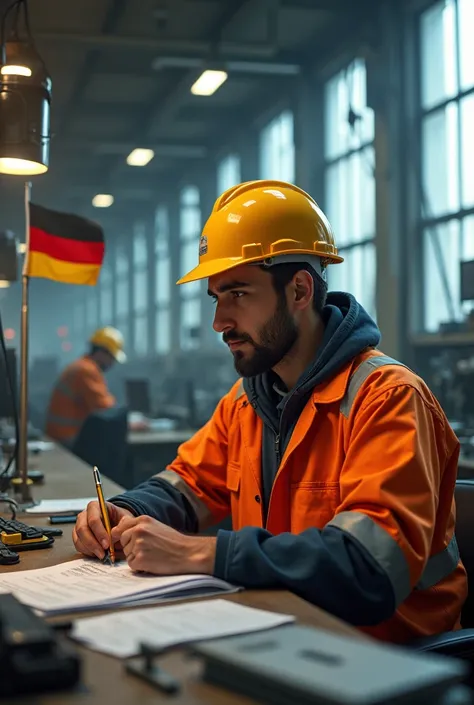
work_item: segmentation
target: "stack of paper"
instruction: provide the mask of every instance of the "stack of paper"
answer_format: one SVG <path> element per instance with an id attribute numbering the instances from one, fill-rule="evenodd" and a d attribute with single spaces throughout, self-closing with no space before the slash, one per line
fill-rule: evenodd
<path id="1" fill-rule="evenodd" d="M 72 636 L 92 649 L 114 656 L 126 658 L 139 653 L 141 643 L 159 649 L 195 641 L 263 630 L 283 625 L 294 621 L 294 617 L 255 609 L 220 599 L 196 602 L 179 605 L 120 612 L 114 614 L 78 620 L 73 625 Z"/>
<path id="2" fill-rule="evenodd" d="M 112 565 L 104 565 L 95 559 L 80 559 L 46 568 L 0 574 L 0 593 L 12 592 L 20 601 L 47 616 L 73 612 L 153 603 L 163 600 L 223 593 L 236 592 L 239 588 L 219 579 L 205 575 L 186 575 L 162 577 L 132 571 L 125 562 Z"/>

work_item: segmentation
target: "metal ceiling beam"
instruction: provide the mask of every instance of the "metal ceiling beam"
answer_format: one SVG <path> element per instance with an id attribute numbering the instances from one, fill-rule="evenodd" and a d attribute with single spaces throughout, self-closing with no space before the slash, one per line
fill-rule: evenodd
<path id="1" fill-rule="evenodd" d="M 66 124 L 70 121 L 76 111 L 78 105 L 100 55 L 99 51 L 97 49 L 87 54 L 81 70 L 77 78 L 71 98 L 67 106 L 62 112 L 57 130 L 61 132 Z M 113 0 L 101 28 L 102 36 L 110 36 L 117 24 L 127 5 L 127 0 Z M 38 33 L 35 33 L 35 38 L 38 38 Z"/>
<path id="2" fill-rule="evenodd" d="M 167 39 L 109 34 L 59 33 L 55 32 L 37 31 L 34 39 L 39 42 L 59 44 L 75 45 L 80 44 L 96 49 L 105 50 L 119 48 L 140 51 L 149 51 L 158 53 L 173 54 L 178 56 L 189 55 L 207 57 L 212 49 L 212 43 L 208 41 L 180 39 Z M 219 55 L 240 58 L 244 57 L 259 59 L 272 58 L 276 52 L 276 47 L 270 46 L 265 43 L 252 43 L 224 41 L 219 46 Z"/>
<path id="3" fill-rule="evenodd" d="M 140 141 L 149 139 L 150 131 L 158 126 L 164 126 L 172 120 L 182 101 L 188 94 L 194 78 L 200 71 L 189 72 L 163 96 L 162 91 L 158 88 L 155 98 L 151 101 L 149 110 L 143 115 L 135 126 L 133 132 L 140 136 Z M 216 18 L 208 34 L 207 51 L 211 48 L 215 48 L 217 44 L 221 47 L 219 41 L 225 28 L 249 0 L 227 0 Z M 113 184 L 114 176 L 114 168 L 110 166 L 108 182 Z M 114 165 L 116 170 L 124 163 L 120 161 Z"/>
<path id="4" fill-rule="evenodd" d="M 79 156 L 86 155 L 88 158 L 91 154 L 98 156 L 120 156 L 125 158 L 137 145 L 137 141 L 123 141 L 85 138 L 87 139 L 59 139 L 54 147 L 61 155 L 74 153 Z M 207 148 L 203 145 L 197 144 L 175 143 L 158 143 L 145 139 L 139 143 L 140 148 L 152 149 L 157 157 L 176 159 L 201 159 L 207 156 Z"/>
<path id="5" fill-rule="evenodd" d="M 157 126 L 166 125 L 168 121 L 172 119 L 181 104 L 183 99 L 188 96 L 190 88 L 194 80 L 201 71 L 199 68 L 190 71 L 169 91 L 165 101 L 159 99 L 158 103 L 152 104 L 151 109 L 149 113 L 140 124 L 139 129 L 140 133 L 149 134 L 151 128 L 156 128 Z M 210 46 L 216 48 L 217 46 L 221 49 L 220 39 L 225 28 L 236 16 L 240 11 L 250 0 L 227 0 L 223 4 L 223 8 L 220 12 L 209 32 Z"/>
<path id="6" fill-rule="evenodd" d="M 225 60 L 223 63 L 219 56 L 219 68 L 222 66 L 230 73 L 256 76 L 267 75 L 297 75 L 300 71 L 300 65 L 296 63 L 283 62 L 279 61 L 263 61 Z M 165 56 L 161 55 L 152 60 L 152 68 L 157 71 L 169 68 L 196 69 L 202 69 L 206 64 L 206 59 L 202 57 L 185 57 Z"/>

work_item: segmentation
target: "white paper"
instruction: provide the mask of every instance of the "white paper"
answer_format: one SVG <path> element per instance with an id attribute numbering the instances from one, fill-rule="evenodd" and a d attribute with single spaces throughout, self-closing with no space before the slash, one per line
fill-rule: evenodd
<path id="1" fill-rule="evenodd" d="M 36 505 L 25 510 L 27 514 L 44 514 L 48 515 L 73 513 L 83 511 L 87 506 L 89 502 L 97 500 L 97 496 L 93 497 L 64 499 L 48 499 L 42 500 Z"/>
<path id="2" fill-rule="evenodd" d="M 174 645 L 262 630 L 279 626 L 295 621 L 295 617 L 252 608 L 221 599 L 215 599 L 201 602 L 128 611 L 114 614 L 78 620 L 73 625 L 72 636 L 94 650 L 125 659 L 140 652 L 140 643 L 144 642 L 156 648 L 166 648 Z"/>
<path id="3" fill-rule="evenodd" d="M 124 561 L 113 565 L 105 565 L 95 559 L 84 558 L 45 568 L 0 574 L 0 593 L 11 592 L 22 602 L 46 615 L 51 615 L 136 604 L 148 603 L 153 600 L 172 598 L 178 595 L 189 596 L 205 593 L 232 592 L 238 588 L 214 577 L 204 575 L 158 576 L 133 572 Z"/>

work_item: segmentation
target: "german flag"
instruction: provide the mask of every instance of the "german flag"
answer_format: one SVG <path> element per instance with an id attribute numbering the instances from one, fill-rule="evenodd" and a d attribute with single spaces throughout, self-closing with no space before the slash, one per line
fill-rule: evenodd
<path id="1" fill-rule="evenodd" d="M 29 245 L 25 263 L 25 274 L 30 277 L 44 278 L 63 283 L 83 285 L 96 285 L 105 253 L 104 234 L 102 228 L 96 223 L 79 216 L 55 211 L 30 203 L 29 208 L 30 223 L 29 234 Z"/>

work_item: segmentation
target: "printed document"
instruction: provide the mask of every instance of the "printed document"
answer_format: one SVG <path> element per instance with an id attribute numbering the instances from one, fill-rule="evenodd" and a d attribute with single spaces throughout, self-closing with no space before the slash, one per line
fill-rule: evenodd
<path id="1" fill-rule="evenodd" d="M 87 506 L 89 502 L 97 500 L 97 496 L 94 497 L 82 498 L 41 500 L 37 505 L 26 509 L 26 513 L 31 514 L 51 515 L 58 514 L 69 514 L 78 513 L 84 510 Z"/>
<path id="2" fill-rule="evenodd" d="M 236 592 L 238 588 L 220 579 L 206 575 L 157 576 L 132 571 L 125 561 L 106 566 L 96 559 L 84 558 L 49 567 L 18 572 L 0 573 L 0 593 L 12 592 L 18 600 L 46 616 L 50 616 L 72 612 L 119 607 L 129 605 L 148 604 L 166 599 L 181 598 L 220 593 Z"/>
<path id="3" fill-rule="evenodd" d="M 174 645 L 268 629 L 294 622 L 294 616 L 264 611 L 220 599 L 213 599 L 208 601 L 127 611 L 108 615 L 77 620 L 73 626 L 72 636 L 92 649 L 110 655 L 123 658 L 131 657 L 139 653 L 141 642 L 160 650 Z"/>

